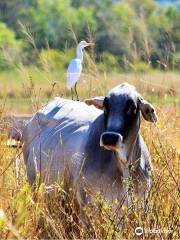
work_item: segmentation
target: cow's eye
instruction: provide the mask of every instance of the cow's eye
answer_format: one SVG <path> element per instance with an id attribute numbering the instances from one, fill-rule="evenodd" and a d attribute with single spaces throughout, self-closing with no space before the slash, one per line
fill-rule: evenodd
<path id="1" fill-rule="evenodd" d="M 137 109 L 133 101 L 129 101 L 126 108 L 126 114 L 129 116 L 135 114 L 136 114 L 136 109 Z"/>
<path id="2" fill-rule="evenodd" d="M 108 113 L 109 109 L 109 102 L 107 97 L 105 97 L 103 105 L 104 107 L 104 112 L 107 113 Z"/>

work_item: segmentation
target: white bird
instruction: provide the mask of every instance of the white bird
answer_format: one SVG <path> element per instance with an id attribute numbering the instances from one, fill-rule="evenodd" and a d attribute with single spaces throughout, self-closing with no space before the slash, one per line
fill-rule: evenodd
<path id="1" fill-rule="evenodd" d="M 70 89 L 71 89 L 72 101 L 73 99 L 73 88 L 74 88 L 77 99 L 79 102 L 79 100 L 76 87 L 77 83 L 77 82 L 80 78 L 81 73 L 82 71 L 83 53 L 83 49 L 88 46 L 92 46 L 95 44 L 91 43 L 87 43 L 86 41 L 82 41 L 77 45 L 76 52 L 76 58 L 71 61 L 68 67 L 67 72 L 67 88 Z"/>

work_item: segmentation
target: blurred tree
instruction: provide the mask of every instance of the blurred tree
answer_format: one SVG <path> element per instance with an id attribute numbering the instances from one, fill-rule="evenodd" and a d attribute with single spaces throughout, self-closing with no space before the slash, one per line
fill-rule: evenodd
<path id="1" fill-rule="evenodd" d="M 132 68 L 133 64 L 144 61 L 147 65 L 151 62 L 154 67 L 158 67 L 159 63 L 164 64 L 171 68 L 177 67 L 177 58 L 180 52 L 180 11 L 175 7 L 162 7 L 153 0 L 128 0 L 124 1 L 108 0 L 17 0 L 0 0 L 0 21 L 5 23 L 11 29 L 15 32 L 14 39 L 23 39 L 27 42 L 23 46 L 23 53 L 21 54 L 26 64 L 35 63 L 39 58 L 38 50 L 49 48 L 61 51 L 68 48 L 74 47 L 76 42 L 82 39 L 92 40 L 94 37 L 96 44 L 96 60 L 101 62 L 101 58 L 105 52 L 107 62 L 116 59 L 118 67 L 128 70 Z M 19 21 L 22 23 L 20 28 Z"/>
<path id="2" fill-rule="evenodd" d="M 42 48 L 46 47 L 46 43 L 48 42 L 49 46 L 53 48 L 60 48 L 60 49 L 64 48 L 68 39 L 70 39 L 69 43 L 72 43 L 72 39 L 73 31 L 78 36 L 76 37 L 80 39 L 86 37 L 86 32 L 88 28 L 88 24 L 93 30 L 97 24 L 93 18 L 93 10 L 84 8 L 85 7 L 80 7 L 76 9 L 71 6 L 71 0 L 60 0 L 62 1 L 56 0 L 53 1 L 49 0 L 37 0 L 37 4 L 36 7 L 31 6 L 26 10 L 24 10 L 23 17 L 23 21 L 26 25 L 30 27 L 36 43 L 37 48 Z"/>
<path id="3" fill-rule="evenodd" d="M 19 58 L 19 54 L 21 49 L 22 43 L 15 38 L 15 33 L 7 27 L 7 25 L 1 22 L 0 23 L 0 68 L 6 68 L 12 66 Z"/>
<path id="4" fill-rule="evenodd" d="M 128 4 L 124 3 L 117 3 L 111 5 L 110 8 L 102 8 L 96 13 L 96 17 L 98 22 L 98 28 L 96 32 L 96 37 L 97 51 L 100 52 L 105 52 L 103 51 L 109 52 L 120 58 L 124 55 L 131 59 L 131 55 L 129 47 L 129 28 L 133 26 L 133 22 L 134 12 L 133 10 Z M 121 59 L 118 61 L 122 62 Z"/>
<path id="5" fill-rule="evenodd" d="M 25 9 L 27 10 L 28 9 L 24 7 L 27 7 L 25 3 L 27 2 L 24 0 L 0 0 L 0 21 L 4 22 L 8 25 L 7 26 L 18 32 L 19 27 L 18 25 L 18 21 L 20 17 L 22 11 Z M 30 2 L 32 5 L 35 0 L 34 0 Z"/>
<path id="6" fill-rule="evenodd" d="M 156 10 L 157 4 L 154 2 L 156 1 L 150 0 L 141 0 L 141 2 L 140 2 L 137 0 L 127 0 L 128 4 L 131 5 L 137 15 L 137 16 L 141 17 L 142 13 L 146 19 L 148 17 L 154 12 L 155 8 Z"/>
<path id="7" fill-rule="evenodd" d="M 102 0 L 104 1 L 100 0 L 72 0 L 72 6 L 75 7 L 85 6 L 86 7 L 92 6 L 99 7 L 97 6 L 102 7 L 107 7 L 111 5 L 112 5 L 112 0 Z"/>
<path id="8" fill-rule="evenodd" d="M 179 25 L 175 27 L 175 24 L 179 14 L 177 13 L 175 8 L 169 7 L 171 8 L 164 9 L 160 9 L 152 14 L 149 18 L 148 20 L 149 30 L 151 32 L 153 41 L 152 48 L 153 56 L 158 56 L 156 61 L 160 62 L 161 65 L 165 65 L 170 68 L 172 67 L 173 55 L 176 50 L 176 46 L 178 49 L 178 41 L 180 44 L 180 37 L 175 34 L 179 32 L 180 33 L 180 29 Z M 153 63 L 153 67 L 154 65 L 156 67 L 159 63 Z M 174 35 L 174 27 L 176 28 L 176 32 Z M 179 27 L 179 31 L 178 30 Z"/>

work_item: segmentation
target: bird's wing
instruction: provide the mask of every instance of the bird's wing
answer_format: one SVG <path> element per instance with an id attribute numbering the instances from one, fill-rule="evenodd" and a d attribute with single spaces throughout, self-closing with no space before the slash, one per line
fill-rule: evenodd
<path id="1" fill-rule="evenodd" d="M 73 59 L 70 63 L 67 70 L 67 86 L 69 89 L 73 87 L 74 87 L 75 83 L 79 80 L 81 74 L 82 68 L 82 64 L 81 60 L 77 59 Z"/>

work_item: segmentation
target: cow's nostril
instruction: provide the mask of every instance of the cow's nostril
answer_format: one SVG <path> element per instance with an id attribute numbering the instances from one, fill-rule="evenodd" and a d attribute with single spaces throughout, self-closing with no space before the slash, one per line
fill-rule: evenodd
<path id="1" fill-rule="evenodd" d="M 120 139 L 120 141 L 122 140 L 122 136 L 120 134 L 113 132 L 106 132 L 102 134 L 101 139 L 103 145 L 106 146 L 116 146 L 118 143 Z"/>

